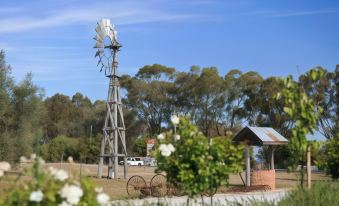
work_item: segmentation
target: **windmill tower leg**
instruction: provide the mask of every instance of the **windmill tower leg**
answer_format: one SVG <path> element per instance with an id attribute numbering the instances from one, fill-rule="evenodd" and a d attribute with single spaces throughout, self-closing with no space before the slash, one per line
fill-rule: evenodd
<path id="1" fill-rule="evenodd" d="M 104 160 L 103 158 L 105 145 L 105 140 L 106 139 L 102 138 L 101 147 L 99 161 L 98 169 L 97 173 L 97 177 L 100 178 L 102 177 L 102 171 Z"/>

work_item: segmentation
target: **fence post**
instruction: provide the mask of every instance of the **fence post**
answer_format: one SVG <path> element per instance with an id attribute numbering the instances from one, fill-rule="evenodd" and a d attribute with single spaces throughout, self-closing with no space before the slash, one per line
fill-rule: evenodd
<path id="1" fill-rule="evenodd" d="M 246 145 L 245 150 L 246 166 L 246 185 L 247 187 L 250 186 L 250 150 L 249 145 Z"/>
<path id="2" fill-rule="evenodd" d="M 308 146 L 307 151 L 307 184 L 309 190 L 311 187 L 311 148 L 312 147 Z"/>

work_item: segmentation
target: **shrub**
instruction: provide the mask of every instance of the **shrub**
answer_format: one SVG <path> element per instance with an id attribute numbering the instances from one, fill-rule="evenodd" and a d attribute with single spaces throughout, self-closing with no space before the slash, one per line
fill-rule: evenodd
<path id="1" fill-rule="evenodd" d="M 324 162 L 323 162 L 326 173 L 331 175 L 333 179 L 338 179 L 339 177 L 339 141 L 336 139 L 330 139 L 325 145 L 325 149 L 324 147 L 325 153 L 325 158 Z"/>
<path id="2" fill-rule="evenodd" d="M 47 144 L 43 145 L 41 149 L 42 156 L 45 160 L 53 162 L 57 162 L 61 160 L 61 159 L 62 154 L 64 158 L 71 156 L 76 160 L 80 159 L 79 158 L 79 142 L 77 138 L 72 138 L 64 136 L 58 136 L 53 139 Z"/>
<path id="3" fill-rule="evenodd" d="M 181 117 L 178 126 L 177 135 L 170 132 L 158 136 L 159 141 L 157 150 L 156 151 L 156 157 L 158 164 L 158 172 L 164 171 L 167 175 L 167 181 L 175 185 L 180 184 L 190 197 L 192 197 L 214 189 L 222 185 L 227 185 L 228 183 L 229 174 L 237 172 L 241 167 L 242 150 L 232 144 L 229 140 L 218 138 L 213 139 L 209 145 L 208 139 L 193 125 L 187 120 Z"/>
<path id="4" fill-rule="evenodd" d="M 7 191 L 5 191 L 6 196 L 0 199 L 0 206 L 31 206 L 35 205 L 52 206 L 62 205 L 95 206 L 104 205 L 106 206 L 111 205 L 108 195 L 95 188 L 93 183 L 86 178 L 82 178 L 78 180 L 73 177 L 65 171 L 53 168 L 49 168 L 48 171 L 40 169 L 39 164 L 42 162 L 40 158 L 36 158 L 34 162 L 34 167 L 28 169 L 23 173 L 26 177 L 24 181 L 20 181 L 16 180 Z M 27 176 L 33 176 L 34 178 L 27 178 Z"/>
<path id="5" fill-rule="evenodd" d="M 306 189 L 300 188 L 297 190 L 292 191 L 289 195 L 278 203 L 279 206 L 287 206 L 291 205 L 306 206 L 312 205 L 313 206 L 324 206 L 322 205 L 330 206 L 334 206 L 338 205 L 339 185 L 337 184 L 322 183 L 318 183 L 313 185 L 313 186 L 310 190 Z"/>

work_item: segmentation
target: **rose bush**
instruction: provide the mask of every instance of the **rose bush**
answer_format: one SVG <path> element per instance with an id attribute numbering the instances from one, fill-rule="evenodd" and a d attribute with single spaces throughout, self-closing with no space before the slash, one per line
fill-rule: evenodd
<path id="1" fill-rule="evenodd" d="M 33 168 L 29 168 L 24 171 L 24 176 L 33 176 L 34 178 L 27 180 L 27 178 L 23 181 L 16 180 L 6 192 L 6 196 L 0 199 L 0 206 L 31 206 L 35 205 L 44 206 L 70 206 L 74 205 L 81 206 L 106 206 L 111 205 L 110 197 L 106 194 L 102 192 L 102 189 L 97 189 L 91 181 L 84 177 L 77 179 L 63 170 L 54 168 L 43 169 L 40 165 L 42 161 L 37 157 L 35 157 Z M 8 168 L 7 164 L 3 163 L 6 169 Z"/>
<path id="2" fill-rule="evenodd" d="M 157 172 L 166 172 L 168 182 L 174 185 L 181 185 L 187 194 L 192 197 L 217 188 L 222 185 L 228 185 L 229 174 L 238 172 L 242 167 L 243 148 L 232 144 L 230 138 L 226 138 L 222 137 L 218 138 L 213 138 L 211 142 L 208 142 L 208 138 L 198 131 L 197 127 L 190 123 L 190 121 L 182 117 L 179 119 L 172 117 L 174 125 L 176 126 L 176 133 L 170 132 L 164 133 L 158 136 L 157 148 L 155 154 L 158 164 Z"/>

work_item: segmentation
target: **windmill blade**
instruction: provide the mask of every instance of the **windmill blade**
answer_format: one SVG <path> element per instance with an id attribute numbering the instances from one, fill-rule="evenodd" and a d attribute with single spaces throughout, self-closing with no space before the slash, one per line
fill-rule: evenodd
<path id="1" fill-rule="evenodd" d="M 102 19 L 100 22 L 100 24 L 104 26 L 105 27 L 109 27 L 111 24 L 109 19 Z"/>
<path id="2" fill-rule="evenodd" d="M 117 42 L 117 37 L 118 39 L 117 35 L 117 32 L 118 31 L 114 30 L 114 37 Z"/>
<path id="3" fill-rule="evenodd" d="M 110 28 L 109 27 L 105 27 L 104 30 L 105 35 L 109 36 L 110 34 Z"/>
<path id="4" fill-rule="evenodd" d="M 93 47 L 96 48 L 104 48 L 104 44 L 99 42 L 96 42 L 95 46 Z"/>
<path id="5" fill-rule="evenodd" d="M 96 34 L 96 35 L 93 39 L 101 43 L 103 42 L 103 38 L 100 38 L 102 37 L 98 34 Z"/>
<path id="6" fill-rule="evenodd" d="M 98 34 L 101 33 L 101 28 L 99 24 L 98 24 L 96 28 L 95 29 L 95 30 Z"/>
<path id="7" fill-rule="evenodd" d="M 100 70 L 101 73 L 104 67 L 103 63 Z"/>

